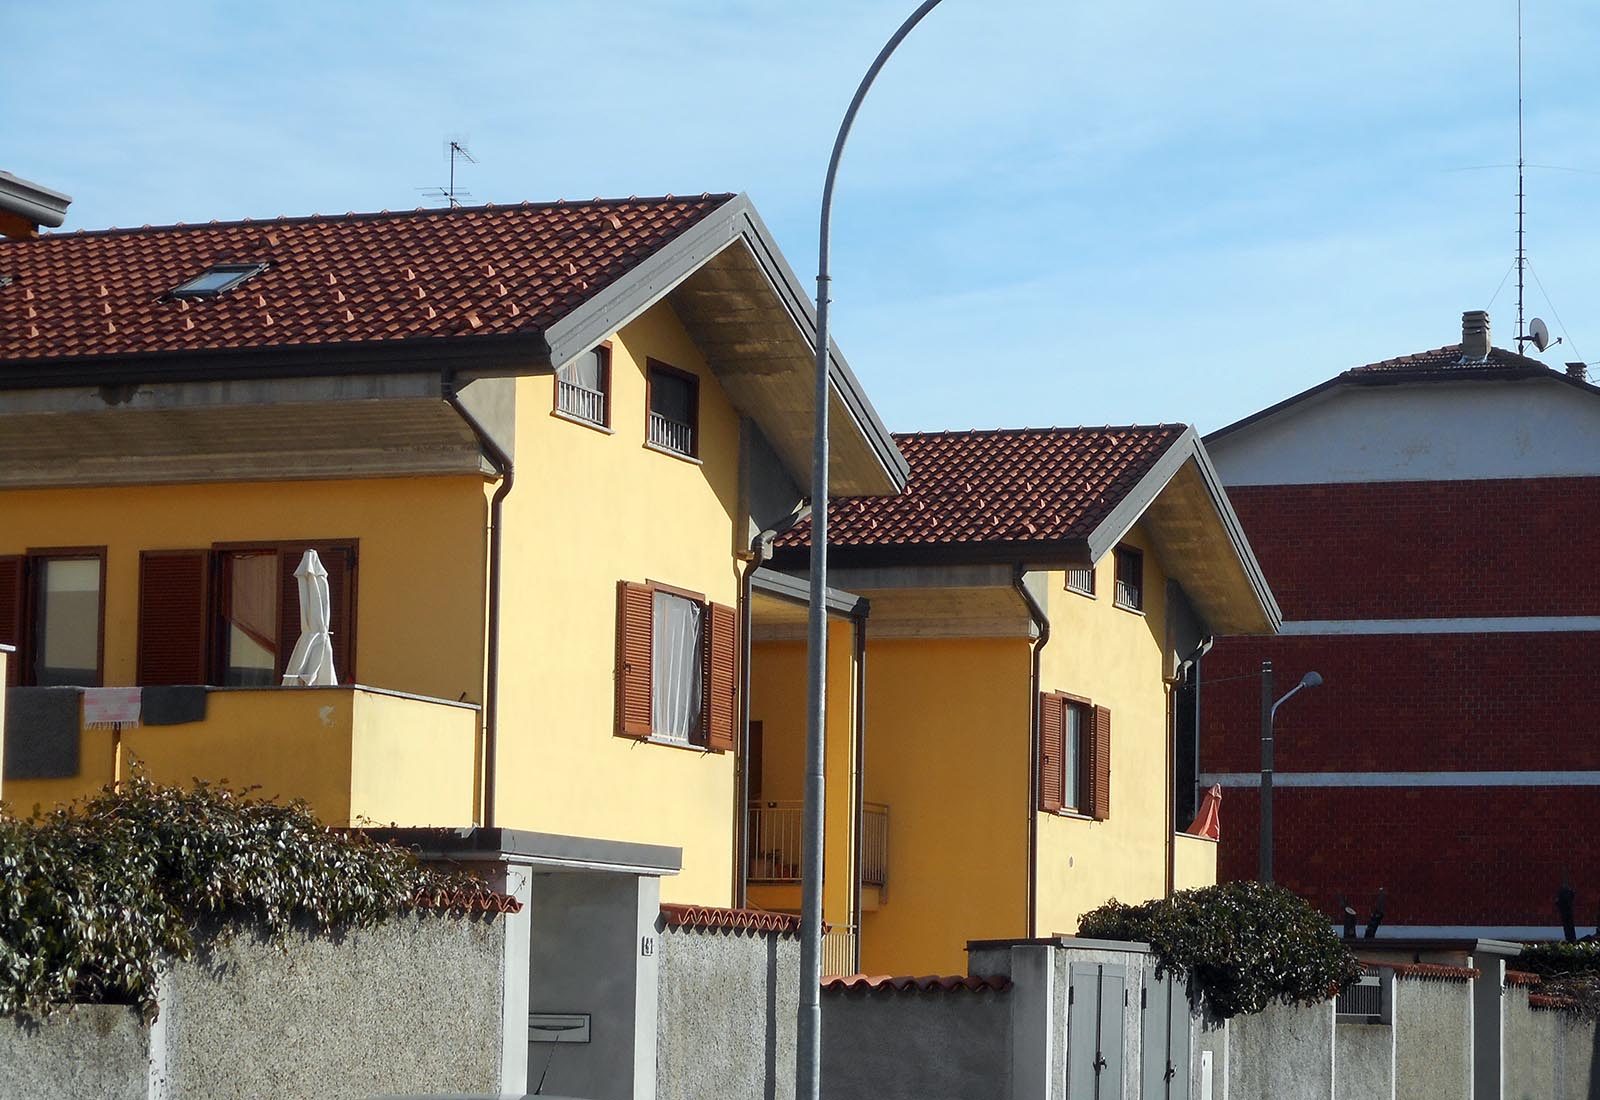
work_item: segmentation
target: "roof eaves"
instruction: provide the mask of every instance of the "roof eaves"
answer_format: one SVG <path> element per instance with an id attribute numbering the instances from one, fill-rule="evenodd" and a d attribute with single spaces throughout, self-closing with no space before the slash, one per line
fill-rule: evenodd
<path id="1" fill-rule="evenodd" d="M 1091 565 L 1087 541 L 1080 538 L 1057 540 L 1002 540 L 974 542 L 882 543 L 855 545 L 831 545 L 828 554 L 830 566 L 856 568 L 907 565 L 996 564 L 1024 565 L 1036 568 L 1061 568 Z M 779 569 L 805 569 L 809 559 L 809 547 L 802 545 L 778 548 L 772 564 Z"/>

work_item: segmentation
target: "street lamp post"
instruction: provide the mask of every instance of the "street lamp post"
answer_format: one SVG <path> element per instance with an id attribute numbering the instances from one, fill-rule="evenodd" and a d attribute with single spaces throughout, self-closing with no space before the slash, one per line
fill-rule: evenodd
<path id="1" fill-rule="evenodd" d="M 1303 689 L 1321 686 L 1324 681 L 1318 672 L 1308 671 L 1296 686 L 1276 701 L 1272 701 L 1274 677 L 1272 661 L 1263 661 L 1261 668 L 1261 746 L 1259 878 L 1262 883 L 1273 883 L 1273 809 L 1274 743 L 1273 728 L 1276 712 L 1286 701 Z"/>
<path id="2" fill-rule="evenodd" d="M 824 838 L 824 725 L 826 709 L 826 619 L 829 462 L 830 343 L 828 330 L 831 210 L 836 176 L 848 135 L 862 102 L 888 58 L 909 33 L 942 0 L 925 0 L 903 23 L 878 54 L 856 90 L 838 130 L 825 177 L 821 203 L 817 284 L 811 528 L 808 628 L 806 772 L 804 794 L 802 881 L 802 929 L 797 1037 L 796 1100 L 817 1100 L 820 1090 L 820 994 L 822 931 L 822 881 Z"/>

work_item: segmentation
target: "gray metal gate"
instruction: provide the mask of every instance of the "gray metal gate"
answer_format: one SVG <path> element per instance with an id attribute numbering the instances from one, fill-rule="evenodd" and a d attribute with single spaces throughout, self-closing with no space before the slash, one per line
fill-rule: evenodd
<path id="1" fill-rule="evenodd" d="M 1123 1053 L 1124 1015 L 1127 1002 L 1125 967 L 1092 963 L 1073 963 L 1070 968 L 1067 1031 L 1067 1100 L 1121 1100 L 1123 1085 Z"/>
<path id="2" fill-rule="evenodd" d="M 1158 980 L 1149 979 L 1142 990 L 1141 1009 L 1141 1100 L 1189 1100 L 1192 1021 L 1186 988 L 1168 975 Z"/>

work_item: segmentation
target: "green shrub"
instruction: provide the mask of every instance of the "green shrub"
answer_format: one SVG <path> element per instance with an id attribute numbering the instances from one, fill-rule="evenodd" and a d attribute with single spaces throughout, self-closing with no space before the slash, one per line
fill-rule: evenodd
<path id="1" fill-rule="evenodd" d="M 1525 945 L 1520 956 L 1508 964 L 1509 968 L 1545 976 L 1600 973 L 1600 941 L 1581 941 L 1576 943 L 1557 942 Z"/>
<path id="2" fill-rule="evenodd" d="M 1082 917 L 1079 935 L 1101 939 L 1148 942 L 1158 955 L 1158 974 L 1171 974 L 1190 981 L 1191 995 L 1199 999 L 1218 1018 L 1260 1012 L 1272 1002 L 1319 1004 L 1360 977 L 1361 967 L 1323 915 L 1292 893 L 1279 887 L 1252 882 L 1235 882 L 1175 893 L 1172 897 L 1131 906 L 1112 900 Z"/>
<path id="3" fill-rule="evenodd" d="M 377 924 L 421 898 L 459 889 L 466 881 L 421 868 L 409 852 L 319 825 L 304 803 L 280 804 L 198 781 L 190 788 L 160 786 L 137 774 L 119 787 L 39 818 L 19 819 L 0 812 L 0 1015 L 41 1015 L 62 1002 L 136 1004 L 147 1020 L 155 1018 L 155 970 L 162 957 L 188 958 L 196 948 L 195 930 L 202 925 L 222 933 L 250 924 L 279 939 L 299 921 L 327 932 Z"/>

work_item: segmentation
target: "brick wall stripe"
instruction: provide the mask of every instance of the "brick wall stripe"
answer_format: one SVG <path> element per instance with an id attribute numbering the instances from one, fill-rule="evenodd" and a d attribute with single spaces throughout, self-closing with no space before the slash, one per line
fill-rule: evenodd
<path id="1" fill-rule="evenodd" d="M 1274 771 L 1274 787 L 1585 787 L 1600 786 L 1600 771 L 1444 771 L 1422 772 L 1290 772 Z M 1235 772 L 1231 773 L 1201 773 L 1198 783 L 1203 787 L 1219 784 L 1225 787 L 1257 787 L 1260 783 L 1260 772 Z"/>
<path id="2" fill-rule="evenodd" d="M 1314 620 L 1286 621 L 1281 624 L 1280 634 L 1308 636 L 1344 635 L 1350 636 L 1436 634 L 1544 633 L 1555 632 L 1600 632 L 1600 616 L 1505 616 L 1501 617 L 1401 619 L 1383 620 Z"/>

